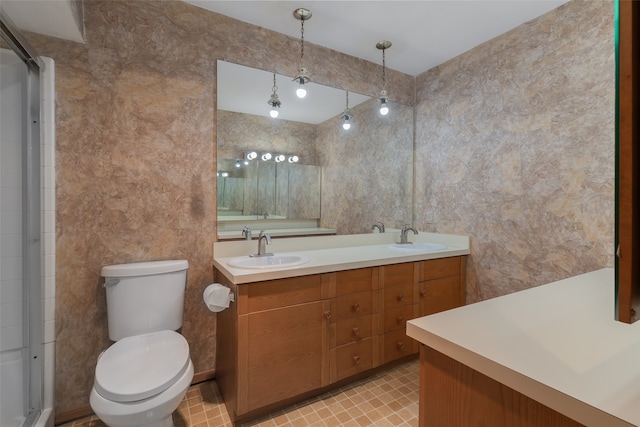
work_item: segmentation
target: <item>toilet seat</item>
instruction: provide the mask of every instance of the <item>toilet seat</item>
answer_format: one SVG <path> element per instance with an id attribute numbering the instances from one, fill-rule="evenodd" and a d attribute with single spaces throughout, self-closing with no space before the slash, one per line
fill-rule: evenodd
<path id="1" fill-rule="evenodd" d="M 185 372 L 190 364 L 188 343 L 183 336 L 173 331 L 166 330 L 157 332 L 124 338 L 116 342 L 104 352 L 98 360 L 95 372 L 94 388 L 98 394 L 109 400 L 117 402 L 133 402 L 149 398 L 164 391 L 177 381 Z"/>

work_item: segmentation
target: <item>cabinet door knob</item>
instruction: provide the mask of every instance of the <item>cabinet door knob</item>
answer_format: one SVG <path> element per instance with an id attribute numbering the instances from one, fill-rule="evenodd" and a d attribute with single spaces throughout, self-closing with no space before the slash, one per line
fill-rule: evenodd
<path id="1" fill-rule="evenodd" d="M 401 294 L 397 296 L 397 300 L 400 302 L 402 302 L 404 300 L 405 296 L 402 294 Z"/>
<path id="2" fill-rule="evenodd" d="M 398 316 L 397 319 L 397 323 L 400 324 L 404 322 L 404 317 L 402 316 Z"/>
<path id="3" fill-rule="evenodd" d="M 397 344 L 398 349 L 400 350 L 404 350 L 405 345 L 404 342 L 400 341 L 398 341 Z"/>
<path id="4" fill-rule="evenodd" d="M 359 334 L 359 329 L 358 327 L 354 327 L 352 330 L 352 334 L 355 336 L 359 336 L 360 332 Z"/>
<path id="5" fill-rule="evenodd" d="M 356 312 L 359 311 L 360 307 L 359 303 L 354 303 L 352 306 L 352 311 Z"/>
<path id="6" fill-rule="evenodd" d="M 331 317 L 331 313 L 332 312 L 328 311 L 324 313 L 324 315 L 326 319 L 330 319 Z"/>
<path id="7" fill-rule="evenodd" d="M 353 360 L 355 364 L 359 364 L 360 362 L 360 357 L 356 355 L 357 356 L 353 356 Z"/>
<path id="8" fill-rule="evenodd" d="M 420 295 L 421 297 L 425 297 L 427 295 L 426 291 L 420 291 Z"/>

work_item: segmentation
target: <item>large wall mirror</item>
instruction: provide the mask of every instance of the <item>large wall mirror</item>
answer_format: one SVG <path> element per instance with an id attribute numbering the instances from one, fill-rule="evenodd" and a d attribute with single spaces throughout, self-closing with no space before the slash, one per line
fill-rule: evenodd
<path id="1" fill-rule="evenodd" d="M 302 99 L 295 96 L 296 86 L 290 77 L 218 60 L 217 79 L 218 112 L 217 121 L 218 167 L 217 174 L 217 221 L 227 229 L 239 229 L 253 221 L 260 221 L 261 227 L 282 228 L 287 221 L 304 220 L 318 227 L 332 229 L 341 234 L 370 232 L 372 223 L 382 221 L 389 228 L 412 221 L 413 141 L 413 107 L 391 102 L 389 115 L 380 116 L 378 100 L 361 94 L 348 93 L 348 104 L 351 115 L 351 127 L 346 131 L 342 125 L 342 116 L 347 104 L 347 94 L 345 90 L 309 83 L 306 97 Z M 274 90 L 274 81 L 280 105 L 277 118 L 270 117 L 271 107 L 268 102 Z"/>

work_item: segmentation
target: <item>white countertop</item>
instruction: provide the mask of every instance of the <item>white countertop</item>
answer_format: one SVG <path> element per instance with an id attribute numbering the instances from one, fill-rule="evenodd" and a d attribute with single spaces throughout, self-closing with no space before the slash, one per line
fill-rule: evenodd
<path id="1" fill-rule="evenodd" d="M 435 251 L 413 251 L 393 249 L 388 246 L 399 239 L 399 233 L 389 232 L 352 235 L 304 237 L 273 240 L 271 245 L 267 246 L 267 251 L 275 253 L 294 253 L 309 257 L 311 261 L 302 265 L 284 268 L 264 269 L 266 270 L 233 268 L 228 265 L 228 260 L 257 252 L 257 241 L 214 242 L 214 265 L 221 273 L 235 284 L 239 284 L 290 277 L 376 266 L 469 254 L 469 240 L 467 236 L 460 236 L 420 232 L 417 236 L 410 236 L 410 241 L 441 243 L 447 246 L 446 249 Z"/>
<path id="2" fill-rule="evenodd" d="M 422 343 L 587 426 L 601 427 L 640 426 L 640 322 L 630 325 L 614 321 L 614 269 L 608 268 L 436 314 L 412 320 L 407 322 L 407 334 Z"/>

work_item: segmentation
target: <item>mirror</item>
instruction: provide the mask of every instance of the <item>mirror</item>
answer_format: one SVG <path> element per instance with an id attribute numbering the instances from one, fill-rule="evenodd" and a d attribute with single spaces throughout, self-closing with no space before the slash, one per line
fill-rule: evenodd
<path id="1" fill-rule="evenodd" d="M 295 85 L 288 76 L 275 75 L 277 95 L 281 103 L 278 118 L 271 118 L 269 100 L 274 88 L 274 73 L 218 60 L 217 82 L 218 106 L 218 222 L 225 225 L 225 230 L 240 230 L 246 221 L 268 221 L 275 228 L 283 228 L 287 221 L 312 220 L 313 226 L 334 230 L 339 234 L 370 232 L 372 223 L 383 221 L 389 228 L 411 222 L 413 166 L 413 108 L 390 102 L 391 112 L 388 116 L 380 116 L 378 99 L 349 92 L 348 97 L 352 126 L 348 131 L 342 128 L 342 116 L 347 100 L 344 90 L 311 83 L 307 85 L 308 96 L 302 100 L 295 97 Z M 257 158 L 249 160 L 246 153 L 255 152 Z M 261 160 L 264 153 L 271 153 L 270 160 Z M 275 161 L 276 155 L 284 155 L 284 161 Z M 291 156 L 297 156 L 298 162 L 288 162 Z"/>

